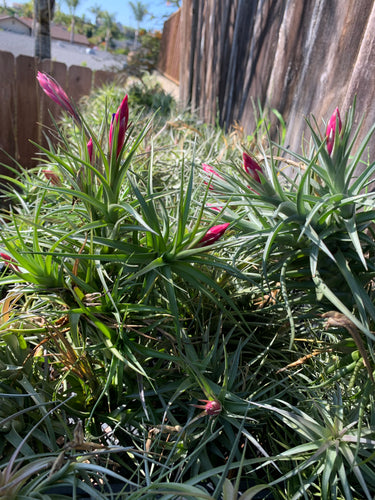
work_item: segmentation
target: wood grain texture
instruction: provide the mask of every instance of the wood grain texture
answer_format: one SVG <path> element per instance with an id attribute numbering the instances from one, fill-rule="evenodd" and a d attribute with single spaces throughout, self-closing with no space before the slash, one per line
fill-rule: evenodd
<path id="1" fill-rule="evenodd" d="M 40 163 L 39 156 L 39 149 L 29 141 L 33 141 L 45 147 L 47 146 L 47 135 L 54 142 L 56 133 L 53 121 L 58 119 L 62 111 L 60 107 L 44 94 L 36 78 L 38 71 L 46 72 L 58 82 L 74 102 L 78 102 L 80 98 L 90 93 L 91 89 L 101 86 L 106 83 L 111 83 L 117 79 L 117 73 L 102 71 L 92 72 L 89 68 L 78 66 L 72 66 L 68 68 L 65 64 L 50 60 L 41 61 L 33 57 L 20 55 L 16 59 L 11 53 L 0 51 L 0 73 L 2 77 L 0 84 L 0 115 L 2 124 L 0 128 L 0 162 L 15 168 L 14 158 L 25 168 L 33 167 Z M 6 167 L 0 165 L 0 173 L 8 173 Z"/>
<path id="2" fill-rule="evenodd" d="M 252 103 L 259 101 L 262 106 L 278 109 L 287 123 L 286 146 L 300 152 L 303 138 L 307 141 L 309 136 L 304 117 L 314 114 L 320 124 L 328 119 L 337 105 L 344 117 L 356 94 L 358 121 L 365 115 L 361 138 L 375 121 L 375 109 L 373 105 L 375 88 L 375 5 L 373 0 L 305 0 L 184 0 L 178 18 L 181 51 L 179 65 L 180 101 L 183 106 L 190 105 L 203 120 L 213 123 L 218 115 L 221 125 L 229 127 L 237 121 L 243 126 L 245 133 L 252 133 L 255 123 Z M 369 154 L 373 156 L 375 152 L 375 137 L 369 143 Z M 176 22 L 177 14 L 170 21 Z"/>

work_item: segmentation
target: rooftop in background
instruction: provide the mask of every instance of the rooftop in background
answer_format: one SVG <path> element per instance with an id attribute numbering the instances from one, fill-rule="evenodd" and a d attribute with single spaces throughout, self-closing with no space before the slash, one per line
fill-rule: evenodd
<path id="1" fill-rule="evenodd" d="M 96 48 L 90 48 L 86 46 L 55 39 L 51 41 L 51 59 L 66 64 L 67 68 L 73 65 L 81 66 L 86 66 L 92 70 L 104 70 L 123 69 L 126 62 L 126 57 L 112 54 Z M 0 50 L 10 52 L 16 57 L 20 55 L 30 56 L 34 56 L 34 48 L 35 38 L 29 35 L 0 30 Z"/>
<path id="2" fill-rule="evenodd" d="M 0 29 L 20 34 L 32 36 L 33 28 L 33 19 L 15 16 L 4 15 L 0 15 Z M 70 42 L 70 32 L 65 27 L 51 23 L 50 27 L 51 33 L 51 39 L 66 42 Z M 80 45 L 87 47 L 90 45 L 86 36 L 76 33 L 74 35 L 74 43 Z"/>

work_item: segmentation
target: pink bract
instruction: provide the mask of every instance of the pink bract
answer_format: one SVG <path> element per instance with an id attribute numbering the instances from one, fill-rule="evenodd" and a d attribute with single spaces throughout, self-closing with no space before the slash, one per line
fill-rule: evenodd
<path id="1" fill-rule="evenodd" d="M 338 130 L 340 134 L 342 128 L 342 124 L 340 115 L 339 110 L 340 109 L 336 108 L 329 121 L 327 125 L 326 133 L 327 149 L 329 155 L 331 155 L 334 146 L 336 131 L 336 124 L 338 123 L 339 130 L 338 128 Z"/>

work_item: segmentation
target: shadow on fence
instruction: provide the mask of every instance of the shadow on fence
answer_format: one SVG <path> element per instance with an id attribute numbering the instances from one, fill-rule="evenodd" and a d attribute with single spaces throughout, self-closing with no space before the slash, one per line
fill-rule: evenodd
<path id="1" fill-rule="evenodd" d="M 116 77 L 116 73 L 105 71 L 93 71 L 88 68 L 80 66 L 72 66 L 68 68 L 65 64 L 50 60 L 40 61 L 32 57 L 21 55 L 15 58 L 12 53 L 0 51 L 0 73 L 2 77 L 0 81 L 0 115 L 1 119 L 0 136 L 0 164 L 11 165 L 14 166 L 13 158 L 26 168 L 35 166 L 37 162 L 36 157 L 37 149 L 30 141 L 45 145 L 44 130 L 53 125 L 49 111 L 56 118 L 62 110 L 46 96 L 40 88 L 36 78 L 38 71 L 46 72 L 55 78 L 62 86 L 73 101 L 77 102 L 82 97 L 89 94 L 92 89 L 114 81 Z M 0 165 L 0 173 L 8 173 L 4 166 Z"/>

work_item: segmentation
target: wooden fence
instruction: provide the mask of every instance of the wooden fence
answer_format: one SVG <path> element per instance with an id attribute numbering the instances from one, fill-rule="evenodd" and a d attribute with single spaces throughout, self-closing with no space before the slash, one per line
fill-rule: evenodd
<path id="1" fill-rule="evenodd" d="M 32 57 L 22 55 L 15 58 L 11 53 L 0 51 L 0 72 L 2 76 L 0 80 L 0 117 L 1 121 L 0 134 L 0 162 L 9 165 L 15 165 L 11 158 L 16 160 L 24 167 L 28 168 L 36 164 L 36 154 L 38 150 L 30 141 L 45 145 L 44 134 L 52 124 L 49 110 L 55 118 L 62 111 L 57 104 L 47 97 L 41 89 L 36 78 L 38 71 L 43 71 L 54 77 L 61 85 L 73 101 L 77 102 L 82 97 L 89 94 L 92 88 L 97 87 L 114 80 L 115 74 L 110 72 L 102 71 L 93 72 L 88 68 L 80 66 L 71 66 L 67 68 L 65 64 L 48 60 L 39 62 Z M 6 172 L 6 167 L 0 166 L 0 173 Z"/>
<path id="2" fill-rule="evenodd" d="M 300 150 L 303 135 L 307 131 L 305 117 L 312 113 L 319 119 L 328 119 L 337 105 L 344 114 L 357 94 L 357 116 L 365 115 L 363 134 L 375 121 L 375 108 L 373 104 L 375 95 L 375 0 L 239 0 L 183 0 L 180 17 L 170 18 L 170 25 L 162 37 L 178 34 L 180 46 L 180 100 L 183 105 L 191 105 L 206 122 L 214 122 L 219 115 L 221 125 L 228 126 L 236 122 L 242 124 L 245 133 L 251 133 L 254 128 L 253 102 L 276 109 L 283 115 L 288 127 L 286 143 L 291 149 Z M 163 45 L 173 52 L 173 65 L 178 66 L 176 48 L 177 42 L 164 40 Z M 375 137 L 370 144 L 370 153 L 375 155 Z M 170 56 L 163 54 L 164 61 L 171 61 Z"/>
<path id="3" fill-rule="evenodd" d="M 158 63 L 157 68 L 167 77 L 176 83 L 179 83 L 180 77 L 180 63 L 181 41 L 180 30 L 181 8 L 173 14 L 170 17 L 164 24 Z"/>

